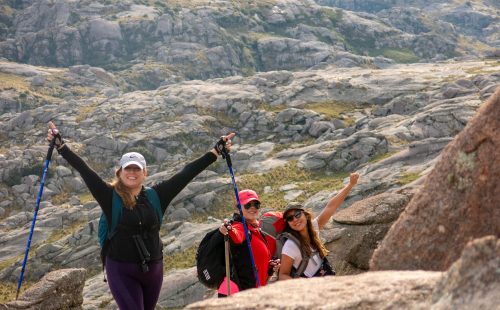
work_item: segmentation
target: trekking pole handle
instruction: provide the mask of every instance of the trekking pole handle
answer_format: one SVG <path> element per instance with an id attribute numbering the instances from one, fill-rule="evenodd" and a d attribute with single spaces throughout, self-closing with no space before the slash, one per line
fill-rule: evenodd
<path id="1" fill-rule="evenodd" d="M 56 139 L 55 137 L 50 141 L 49 146 L 48 152 L 46 158 L 47 161 L 50 161 L 52 156 L 53 150 L 55 146 Z"/>

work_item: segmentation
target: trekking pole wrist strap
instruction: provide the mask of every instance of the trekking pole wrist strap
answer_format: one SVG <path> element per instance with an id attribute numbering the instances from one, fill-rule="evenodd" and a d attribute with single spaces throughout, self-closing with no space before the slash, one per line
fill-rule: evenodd
<path id="1" fill-rule="evenodd" d="M 215 143 L 214 148 L 214 149 L 218 155 L 223 155 L 224 158 L 225 152 L 226 154 L 225 145 L 226 143 L 223 137 L 219 137 L 221 138 Z"/>

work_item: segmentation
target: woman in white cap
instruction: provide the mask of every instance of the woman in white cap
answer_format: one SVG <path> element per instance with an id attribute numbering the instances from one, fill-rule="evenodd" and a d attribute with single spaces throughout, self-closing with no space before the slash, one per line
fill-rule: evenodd
<path id="1" fill-rule="evenodd" d="M 117 304 L 120 309 L 154 309 L 158 299 L 163 279 L 163 262 L 162 243 L 159 234 L 161 219 L 170 203 L 179 192 L 196 176 L 214 162 L 225 148 L 229 152 L 234 133 L 222 137 L 210 151 L 194 161 L 188 164 L 179 172 L 167 180 L 158 183 L 149 188 L 144 188 L 144 182 L 147 176 L 147 170 L 145 158 L 137 152 L 126 153 L 121 157 L 115 180 L 111 183 L 107 183 L 65 144 L 59 132 L 53 123 L 49 122 L 47 141 L 55 140 L 56 149 L 69 164 L 78 171 L 92 194 L 101 207 L 107 219 L 112 219 L 113 204 L 119 203 L 121 212 L 115 231 L 107 240 L 103 250 L 106 263 L 105 267 L 110 290 Z M 161 215 L 155 210 L 154 203 L 149 197 L 156 197 L 161 210 Z"/>
<path id="2" fill-rule="evenodd" d="M 293 236 L 284 243 L 281 253 L 281 266 L 279 272 L 279 280 L 284 280 L 299 277 L 311 277 L 331 275 L 335 274 L 328 262 L 326 256 L 328 252 L 319 237 L 319 230 L 323 228 L 337 209 L 343 202 L 351 190 L 356 184 L 360 175 L 356 173 L 351 173 L 348 184 L 333 197 L 329 201 L 318 217 L 313 219 L 313 215 L 304 209 L 303 205 L 296 203 L 292 203 L 288 205 L 283 214 L 283 218 L 286 224 L 285 231 Z M 303 260 L 304 256 L 307 260 Z"/>

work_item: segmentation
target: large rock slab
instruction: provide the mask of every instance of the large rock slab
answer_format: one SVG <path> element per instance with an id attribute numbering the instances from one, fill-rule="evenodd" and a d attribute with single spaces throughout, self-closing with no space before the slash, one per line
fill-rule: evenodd
<path id="1" fill-rule="evenodd" d="M 500 278 L 497 273 L 500 268 L 500 241 L 494 235 L 471 241 L 465 248 L 459 260 L 445 273 L 429 271 L 374 271 L 352 276 L 343 276 L 280 281 L 262 288 L 245 291 L 234 295 L 230 298 L 219 299 L 215 298 L 189 305 L 187 309 L 337 309 L 419 309 L 496 309 L 500 295 Z"/>
<path id="2" fill-rule="evenodd" d="M 228 299 L 211 299 L 189 305 L 186 309 L 305 309 L 380 309 L 384 308 L 401 309 L 415 309 L 412 305 L 423 303 L 432 293 L 433 287 L 440 277 L 441 272 L 409 271 L 405 272 L 384 271 L 380 272 L 370 272 L 359 275 L 289 280 L 291 281 L 280 281 L 262 288 L 249 290 L 236 294 Z"/>
<path id="3" fill-rule="evenodd" d="M 468 241 L 472 239 L 488 235 L 500 236 L 500 186 L 498 182 L 500 174 L 500 88 L 496 93 L 482 106 L 464 129 L 445 149 L 440 160 L 425 181 L 422 190 L 416 194 L 403 213 L 392 227 L 374 254 L 370 263 L 370 269 L 375 270 L 395 269 L 400 270 L 446 270 L 457 258 Z"/>

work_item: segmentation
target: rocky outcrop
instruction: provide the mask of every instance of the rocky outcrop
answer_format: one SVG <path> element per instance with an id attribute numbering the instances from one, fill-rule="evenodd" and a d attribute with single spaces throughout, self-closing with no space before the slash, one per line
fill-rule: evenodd
<path id="1" fill-rule="evenodd" d="M 498 275 L 498 271 L 500 267 L 500 240 L 493 236 L 489 236 L 475 240 L 467 244 L 459 260 L 457 260 L 443 276 L 437 284 L 433 292 L 432 299 L 432 309 L 453 309 L 457 308 L 478 309 L 488 309 L 496 304 L 500 297 L 500 281 Z"/>
<path id="2" fill-rule="evenodd" d="M 186 309 L 218 309 L 222 308 L 241 309 L 365 309 L 419 309 L 494 309 L 500 294 L 500 279 L 497 274 L 500 266 L 500 242 L 498 238 L 490 236 L 485 238 L 475 240 L 466 246 L 459 260 L 446 273 L 426 271 L 372 271 L 358 275 L 280 281 L 262 288 L 248 290 L 234 295 L 229 299 L 211 299 L 189 305 Z"/>
<path id="3" fill-rule="evenodd" d="M 83 300 L 82 293 L 83 287 L 85 283 L 85 269 L 61 269 L 47 274 L 38 282 L 21 294 L 18 300 L 0 305 L 0 309 L 4 310 L 25 309 L 41 310 L 78 309 L 82 309 L 82 304 Z"/>
<path id="4" fill-rule="evenodd" d="M 333 217 L 333 229 L 330 234 L 327 232 L 321 235 L 327 240 L 326 246 L 330 253 L 328 258 L 338 275 L 352 274 L 362 272 L 369 269 L 369 262 L 372 255 L 379 242 L 383 239 L 393 222 L 398 218 L 399 214 L 403 211 L 410 199 L 409 195 L 405 195 L 394 193 L 385 193 L 370 197 L 360 201 L 355 202 L 350 206 L 337 212 Z"/>
<path id="5" fill-rule="evenodd" d="M 38 65 L 67 66 L 85 64 L 104 66 L 114 71 L 128 71 L 132 65 L 139 69 L 122 75 L 130 79 L 132 88 L 149 89 L 168 84 L 177 79 L 203 79 L 241 75 L 247 76 L 259 71 L 308 69 L 327 64 L 334 64 L 338 67 L 381 67 L 393 62 L 415 62 L 421 59 L 447 59 L 466 52 L 480 54 L 483 50 L 458 38 L 465 33 L 473 43 L 480 39 L 486 48 L 497 46 L 498 38 L 495 23 L 499 18 L 492 4 L 448 5 L 426 1 L 299 1 L 293 0 L 277 2 L 272 5 L 266 2 L 224 5 L 192 4 L 181 9 L 175 4 L 156 2 L 146 5 L 111 1 L 100 3 L 86 0 L 62 1 L 35 0 L 26 2 L 22 5 L 5 5 L 0 11 L 0 55 L 10 60 Z M 165 69 L 154 72 L 149 68 L 152 63 Z M 376 15 L 348 10 L 375 11 Z M 431 3 L 436 7 L 431 10 L 426 9 Z M 129 60 L 134 63 L 125 65 Z"/>
<path id="6" fill-rule="evenodd" d="M 497 181 L 500 176 L 500 166 L 499 155 L 500 137 L 498 133 L 500 129 L 500 88 L 494 95 L 483 105 L 461 133 L 446 147 L 434 169 L 426 179 L 422 189 L 413 198 L 404 212 L 390 230 L 374 254 L 369 269 L 376 270 L 396 269 L 401 270 L 445 270 L 457 259 L 467 242 L 471 239 L 489 235 L 500 236 L 500 208 L 500 188 Z"/>

